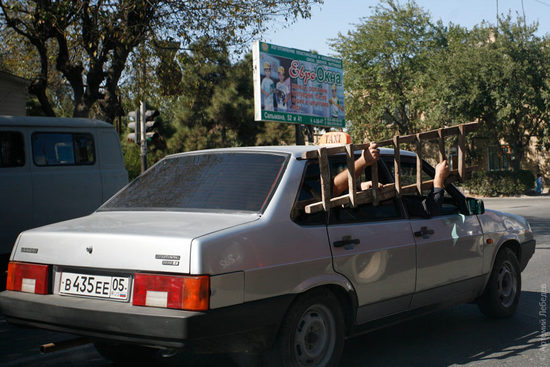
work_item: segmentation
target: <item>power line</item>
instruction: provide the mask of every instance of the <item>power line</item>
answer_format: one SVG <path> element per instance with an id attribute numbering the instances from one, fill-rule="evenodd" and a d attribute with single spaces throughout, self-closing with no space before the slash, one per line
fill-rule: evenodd
<path id="1" fill-rule="evenodd" d="M 525 31 L 527 27 L 526 26 L 526 18 L 524 6 L 524 2 L 525 1 L 521 0 L 522 12 L 523 13 L 524 27 Z"/>
<path id="2" fill-rule="evenodd" d="M 543 5 L 550 7 L 550 4 L 542 1 L 540 0 L 534 0 L 537 2 Z"/>

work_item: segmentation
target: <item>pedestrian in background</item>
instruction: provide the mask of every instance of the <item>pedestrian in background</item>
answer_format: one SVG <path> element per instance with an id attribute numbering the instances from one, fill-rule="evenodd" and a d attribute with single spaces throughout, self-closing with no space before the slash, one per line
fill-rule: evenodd
<path id="1" fill-rule="evenodd" d="M 538 173 L 537 175 L 536 182 L 536 186 L 535 190 L 537 194 L 542 194 L 544 188 L 543 185 L 543 177 L 541 173 Z"/>

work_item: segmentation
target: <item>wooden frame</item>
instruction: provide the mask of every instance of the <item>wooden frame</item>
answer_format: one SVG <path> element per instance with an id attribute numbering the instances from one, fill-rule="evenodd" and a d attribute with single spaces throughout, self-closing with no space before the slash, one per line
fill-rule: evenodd
<path id="1" fill-rule="evenodd" d="M 331 180 L 329 168 L 328 156 L 345 153 L 348 173 L 348 187 L 355 188 L 357 180 L 354 167 L 355 163 L 354 154 L 356 150 L 368 149 L 371 143 L 363 144 L 351 144 L 329 147 L 320 147 L 316 150 L 306 152 L 302 155 L 302 159 L 319 159 L 321 187 L 321 201 L 305 206 L 305 212 L 309 214 L 328 210 L 333 207 L 344 205 L 356 206 L 362 204 L 372 203 L 376 206 L 381 201 L 400 195 L 416 193 L 422 194 L 422 190 L 433 188 L 433 180 L 422 181 L 422 144 L 432 140 L 438 140 L 439 146 L 439 156 L 440 160 L 446 159 L 445 148 L 445 138 L 449 136 L 458 135 L 458 169 L 452 171 L 447 180 L 448 184 L 457 179 L 464 180 L 476 167 L 465 167 L 465 151 L 466 135 L 478 129 L 478 122 L 473 122 L 405 136 L 397 136 L 377 143 L 379 147 L 394 146 L 394 184 L 385 184 L 382 188 L 378 188 L 378 163 L 371 164 L 372 189 L 360 191 L 352 190 L 347 194 L 336 197 L 331 197 Z M 400 145 L 406 143 L 415 144 L 417 157 L 416 161 L 417 173 L 416 184 L 401 187 L 400 156 Z"/>

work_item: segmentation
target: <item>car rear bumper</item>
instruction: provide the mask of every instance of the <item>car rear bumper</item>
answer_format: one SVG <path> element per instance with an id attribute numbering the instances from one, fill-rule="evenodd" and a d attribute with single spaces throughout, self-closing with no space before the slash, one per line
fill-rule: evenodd
<path id="1" fill-rule="evenodd" d="M 247 350 L 264 349 L 271 343 L 284 314 L 293 298 L 292 295 L 276 297 L 266 300 L 201 312 L 134 306 L 128 303 L 54 295 L 40 295 L 9 291 L 0 292 L 0 310 L 11 323 L 82 335 L 97 339 L 119 341 L 157 347 L 172 348 L 190 347 L 199 352 L 234 352 Z"/>

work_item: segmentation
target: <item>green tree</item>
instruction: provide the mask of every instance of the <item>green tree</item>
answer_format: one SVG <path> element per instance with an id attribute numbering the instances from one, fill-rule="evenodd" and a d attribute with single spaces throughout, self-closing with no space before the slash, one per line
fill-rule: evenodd
<path id="1" fill-rule="evenodd" d="M 199 38 L 208 35 L 211 39 L 241 44 L 265 29 L 270 21 L 280 16 L 289 21 L 299 17 L 310 17 L 311 3 L 319 3 L 323 0 L 296 0 L 283 2 L 274 0 L 207 0 L 201 1 L 179 0 L 120 0 L 114 1 L 86 0 L 0 0 L 2 28 L 8 27 L 29 42 L 36 50 L 39 67 L 30 90 L 38 99 L 45 115 L 55 115 L 48 92 L 50 69 L 55 69 L 60 72 L 71 87 L 74 116 L 89 116 L 95 107 L 98 116 L 110 122 L 122 114 L 118 87 L 129 57 L 137 47 L 148 39 L 162 39 L 168 35 L 181 41 L 184 48 Z"/>
<path id="2" fill-rule="evenodd" d="M 502 139 L 512 147 L 512 166 L 515 171 L 519 171 L 521 161 L 530 142 L 531 137 L 537 137 L 541 142 L 545 136 L 545 130 L 550 122 L 550 44 L 549 39 L 535 36 L 537 26 L 526 26 L 519 18 L 514 24 L 509 17 L 500 22 L 498 32 L 495 36 L 495 42 L 487 44 L 494 57 L 498 62 L 498 66 L 488 71 L 483 80 L 483 86 L 490 86 L 487 92 L 491 97 L 491 103 L 484 108 L 489 113 L 481 114 L 482 119 L 484 115 L 497 116 L 493 119 L 485 118 L 489 131 L 497 132 L 497 138 Z"/>
<path id="3" fill-rule="evenodd" d="M 422 123 L 423 110 L 419 108 L 422 92 L 417 82 L 422 74 L 426 71 L 428 58 L 432 52 L 444 46 L 445 40 L 445 29 L 439 24 L 432 24 L 429 14 L 412 2 L 401 5 L 392 0 L 387 0 L 375 7 L 373 15 L 367 18 L 354 30 L 345 35 L 339 34 L 338 38 L 332 41 L 331 45 L 343 59 L 345 72 L 344 77 L 347 95 L 346 102 L 346 116 L 351 122 L 351 131 L 355 140 L 386 138 L 396 133 L 407 134 L 416 131 Z"/>
<path id="4" fill-rule="evenodd" d="M 198 149 L 234 146 L 264 145 L 271 144 L 288 144 L 293 140 L 292 127 L 287 124 L 254 122 L 254 113 L 252 70 L 252 59 L 250 53 L 236 63 L 231 63 L 226 45 L 212 46 L 204 39 L 191 45 L 189 52 L 179 55 L 179 61 L 183 68 L 182 93 L 175 102 L 174 123 L 177 131 L 168 142 L 169 151 L 176 152 Z"/>
<path id="5" fill-rule="evenodd" d="M 539 142 L 544 142 L 550 119 L 550 43 L 548 39 L 536 36 L 537 25 L 526 25 L 523 20 L 518 18 L 514 23 L 509 16 L 501 19 L 498 28 L 484 23 L 470 31 L 456 27 L 448 33 L 448 47 L 442 52 L 435 56 L 430 69 L 424 76 L 425 105 L 426 115 L 433 119 L 458 122 L 471 121 L 477 119 L 484 123 L 483 134 L 497 143 L 502 140 L 509 144 L 513 151 L 512 166 L 515 171 L 520 170 L 520 164 L 532 137 L 538 138 Z"/>
<path id="6" fill-rule="evenodd" d="M 34 82 L 30 87 L 31 92 L 36 86 L 36 77 L 40 70 L 40 65 L 38 55 L 35 48 L 20 35 L 8 28 L 2 27 L 0 21 L 0 43 L 3 47 L 0 50 L 0 70 L 5 71 Z M 52 109 L 55 115 L 66 117 L 72 116 L 73 107 L 70 97 L 70 89 L 63 77 L 56 69 L 49 68 L 47 74 L 49 85 L 46 93 Z M 40 108 L 40 104 L 36 95 L 31 95 L 31 99 L 28 102 L 29 113 L 35 115 L 43 115 L 44 111 Z M 54 56 L 51 51 L 47 56 L 50 61 L 54 60 Z"/>
<path id="7" fill-rule="evenodd" d="M 550 38 L 536 36 L 537 25 L 526 25 L 522 17 L 513 22 L 510 16 L 501 18 L 497 27 L 483 22 L 471 30 L 451 24 L 443 26 L 441 22 L 434 23 L 428 14 L 411 1 L 402 6 L 391 0 L 386 0 L 376 7 L 373 15 L 346 35 L 341 35 L 331 44 L 344 60 L 346 91 L 346 115 L 351 124 L 350 129 L 355 141 L 386 138 L 396 133 L 406 134 L 425 129 L 475 120 L 483 122 L 483 134 L 497 143 L 503 140 L 512 147 L 512 168 L 517 171 L 533 136 L 537 137 L 540 144 L 550 145 L 548 137 L 550 113 Z"/>

